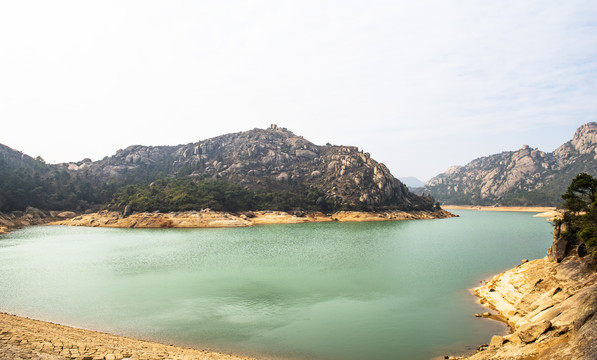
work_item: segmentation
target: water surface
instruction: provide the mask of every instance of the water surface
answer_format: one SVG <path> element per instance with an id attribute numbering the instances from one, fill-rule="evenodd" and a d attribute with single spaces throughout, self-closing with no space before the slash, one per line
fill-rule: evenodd
<path id="1" fill-rule="evenodd" d="M 227 229 L 119 229 L 43 226 L 31 227 L 0 237 L 0 311 L 71 325 L 164 342 L 269 358 L 338 360 L 375 359 L 424 359 L 470 348 L 489 341 L 492 334 L 504 331 L 503 324 L 473 317 L 472 313 L 483 311 L 468 290 L 490 276 L 520 263 L 522 258 L 543 258 L 551 242 L 551 227 L 549 223 L 528 213 L 500 212 L 482 212 L 459 210 L 460 218 L 433 220 L 359 223 L 320 223 Z"/>

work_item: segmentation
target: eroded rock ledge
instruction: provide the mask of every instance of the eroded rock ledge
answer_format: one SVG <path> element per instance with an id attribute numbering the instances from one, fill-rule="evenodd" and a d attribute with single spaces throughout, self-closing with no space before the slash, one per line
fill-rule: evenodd
<path id="1" fill-rule="evenodd" d="M 77 213 L 69 211 L 44 211 L 31 207 L 27 207 L 25 211 L 15 211 L 11 213 L 3 214 L 5 213 L 0 213 L 0 234 L 3 234 L 15 229 L 27 226 L 45 224 L 49 222 L 58 221 L 70 218 L 77 216 Z"/>
<path id="2" fill-rule="evenodd" d="M 484 285 L 474 290 L 475 294 L 481 298 L 481 303 L 496 311 L 511 326 L 512 332 L 509 336 L 494 336 L 489 345 L 481 346 L 476 354 L 462 359 L 475 360 L 520 359 L 540 359 L 544 360 L 569 359 L 597 359 L 597 320 L 594 316 L 597 311 L 597 274 L 593 265 L 587 259 L 576 256 L 569 256 L 559 263 L 547 257 L 522 264 L 515 268 L 498 275 Z"/>
<path id="3" fill-rule="evenodd" d="M 134 213 L 125 217 L 122 213 L 105 211 L 77 216 L 73 218 L 49 223 L 55 225 L 126 228 L 207 228 L 230 227 L 244 227 L 265 224 L 290 224 L 312 222 L 329 222 L 334 221 L 351 222 L 379 221 L 446 218 L 456 216 L 444 210 L 404 212 L 400 211 L 374 212 L 364 212 L 344 211 L 335 213 L 330 215 L 319 212 L 301 213 L 303 212 L 290 213 L 275 211 L 256 211 L 233 214 L 205 209 L 200 211 L 173 212 L 167 213 Z"/>

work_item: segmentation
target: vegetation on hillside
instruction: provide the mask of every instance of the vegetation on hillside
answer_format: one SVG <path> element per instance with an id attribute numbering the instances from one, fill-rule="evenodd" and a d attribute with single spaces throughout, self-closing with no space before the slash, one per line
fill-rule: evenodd
<path id="1" fill-rule="evenodd" d="M 230 212 L 260 210 L 277 210 L 281 211 L 300 210 L 310 210 L 327 211 L 332 209 L 334 205 L 327 202 L 319 191 L 312 189 L 307 189 L 303 192 L 279 191 L 270 192 L 246 189 L 236 185 L 213 179 L 168 178 L 146 183 L 131 185 L 122 188 L 115 193 L 108 207 L 113 210 L 122 210 L 128 205 L 132 211 L 142 212 L 159 211 L 177 211 L 198 210 L 209 208 L 213 210 Z"/>
<path id="2" fill-rule="evenodd" d="M 437 184 L 433 189 L 421 188 L 415 189 L 415 193 L 420 194 L 427 192 L 436 199 L 440 199 L 442 203 L 453 205 L 510 206 L 559 206 L 562 201 L 561 194 L 566 191 L 571 179 L 575 174 L 584 173 L 597 174 L 597 163 L 592 159 L 591 155 L 583 155 L 579 157 L 581 160 L 563 168 L 546 179 L 542 186 L 532 190 L 517 189 L 504 194 L 502 198 L 491 197 L 491 196 L 483 198 L 481 194 L 481 190 L 484 184 L 483 180 L 479 179 L 471 182 L 472 191 L 466 193 L 452 189 L 448 184 Z"/>
<path id="3" fill-rule="evenodd" d="M 42 209 L 61 210 L 84 210 L 106 203 L 111 197 L 115 187 L 111 185 L 93 186 L 88 177 L 80 176 L 73 176 L 65 170 L 48 167 L 41 158 L 20 162 L 17 167 L 0 158 L 0 212 L 21 211 L 30 206 Z"/>
<path id="4" fill-rule="evenodd" d="M 571 179 L 574 175 L 583 173 L 592 174 L 597 174 L 597 163 L 594 159 L 592 154 L 584 154 L 579 156 L 577 161 L 564 167 L 550 176 L 541 187 L 531 191 L 516 191 L 506 195 L 501 202 L 503 206 L 555 206 L 561 204 L 561 194 L 566 191 Z"/>
<path id="5" fill-rule="evenodd" d="M 372 208 L 362 204 L 351 205 L 341 204 L 339 200 L 326 199 L 323 192 L 309 185 L 292 179 L 282 182 L 265 177 L 261 183 L 250 189 L 220 180 L 183 177 L 171 178 L 164 177 L 164 169 L 152 165 L 143 171 L 133 172 L 122 182 L 105 184 L 97 183 L 88 173 L 82 173 L 75 176 L 63 169 L 48 165 L 41 159 L 26 158 L 10 162 L 0 157 L 0 212 L 24 211 L 28 206 L 46 210 L 81 210 L 106 208 L 121 211 L 129 204 L 131 211 L 182 211 L 209 208 L 214 210 L 231 212 L 261 210 L 294 211 L 294 210 L 332 212 L 343 210 L 356 210 L 365 211 L 395 209 L 392 207 Z M 432 207 L 433 199 L 425 197 L 424 200 Z"/>
<path id="6" fill-rule="evenodd" d="M 574 178 L 566 191 L 562 196 L 564 201 L 563 207 L 565 211 L 562 219 L 557 221 L 556 224 L 564 225 L 565 230 L 561 235 L 567 239 L 570 244 L 579 245 L 585 245 L 587 252 L 597 255 L 597 203 L 596 199 L 597 191 L 597 179 L 586 173 L 581 173 Z"/>

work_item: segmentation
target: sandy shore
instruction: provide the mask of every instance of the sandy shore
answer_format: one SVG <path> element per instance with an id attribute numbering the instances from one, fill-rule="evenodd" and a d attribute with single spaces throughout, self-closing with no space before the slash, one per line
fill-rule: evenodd
<path id="1" fill-rule="evenodd" d="M 161 213 L 134 213 L 125 217 L 121 213 L 104 211 L 96 213 L 81 215 L 70 219 L 53 222 L 49 225 L 87 226 L 92 227 L 141 228 L 220 228 L 243 227 L 268 224 L 292 224 L 314 222 L 330 222 L 334 221 L 347 222 L 387 221 L 402 220 L 429 219 L 454 217 L 454 215 L 444 210 L 406 212 L 402 211 L 372 212 L 343 211 L 332 214 L 326 214 L 319 212 L 302 213 L 294 214 L 276 211 L 263 211 L 247 212 L 235 214 L 207 210 L 196 211 Z"/>
<path id="2" fill-rule="evenodd" d="M 139 360 L 161 360 L 165 359 L 178 360 L 251 360 L 250 358 L 223 354 L 219 353 L 162 344 L 76 328 L 0 313 L 0 359 L 30 359 L 49 360 L 68 359 L 91 360 L 118 360 L 122 359 Z"/>
<path id="3" fill-rule="evenodd" d="M 542 213 L 554 211 L 556 210 L 556 207 L 516 207 L 498 206 L 500 207 L 492 206 L 483 206 L 461 205 L 442 205 L 442 208 L 446 210 L 466 210 L 489 211 L 494 211 L 517 212 L 529 212 Z"/>

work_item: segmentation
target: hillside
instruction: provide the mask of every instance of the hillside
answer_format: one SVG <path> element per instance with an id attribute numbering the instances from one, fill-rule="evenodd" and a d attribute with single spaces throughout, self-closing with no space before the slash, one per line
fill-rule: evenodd
<path id="1" fill-rule="evenodd" d="M 271 198 L 275 200 L 293 198 L 285 207 L 307 202 L 325 201 L 333 209 L 370 209 L 391 208 L 403 210 L 420 210 L 433 208 L 433 199 L 412 194 L 404 184 L 392 176 L 387 167 L 371 158 L 369 154 L 351 146 L 320 146 L 273 124 L 269 129 L 259 129 L 224 135 L 190 144 L 174 146 L 131 146 L 99 161 L 84 160 L 76 163 L 49 165 L 6 147 L 2 148 L 4 156 L 0 158 L 0 166 L 5 170 L 1 174 L 0 211 L 21 210 L 28 206 L 52 209 L 68 208 L 82 210 L 89 207 L 108 204 L 116 193 L 121 200 L 130 196 L 122 191 L 128 186 L 138 186 L 132 191 L 151 193 L 157 190 L 146 188 L 157 180 L 182 179 L 187 183 L 177 184 L 178 188 L 189 188 L 206 181 L 213 187 L 226 192 L 230 185 L 235 186 L 233 193 L 248 197 Z M 34 194 L 20 202 L 13 194 L 18 193 Z M 24 173 L 31 182 L 26 184 L 16 182 Z"/>
<path id="2" fill-rule="evenodd" d="M 585 172 L 592 175 L 597 175 L 597 123 L 587 123 L 577 129 L 572 140 L 568 141 L 550 154 L 526 145 L 516 151 L 509 151 L 476 159 L 464 166 L 455 166 L 429 180 L 419 192 L 429 194 L 442 203 L 458 205 L 479 205 L 530 206 L 534 205 L 555 206 L 561 203 L 560 194 L 564 193 L 568 184 L 578 173 Z"/>
<path id="3" fill-rule="evenodd" d="M 0 212 L 22 211 L 29 207 L 52 210 L 79 210 L 88 208 L 94 204 L 99 204 L 110 199 L 112 191 L 108 185 L 92 187 L 89 177 L 84 174 L 77 174 L 68 171 L 66 164 L 51 165 L 45 163 L 41 157 L 34 159 L 27 155 L 0 144 Z"/>

